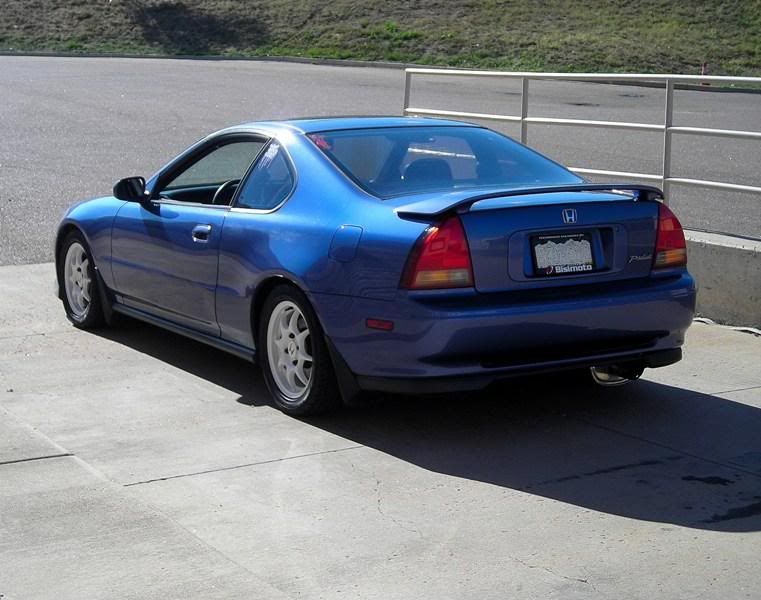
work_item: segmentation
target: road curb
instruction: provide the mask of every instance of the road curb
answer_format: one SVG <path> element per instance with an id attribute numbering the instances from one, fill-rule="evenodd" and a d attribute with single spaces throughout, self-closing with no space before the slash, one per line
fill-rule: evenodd
<path id="1" fill-rule="evenodd" d="M 401 63 L 382 61 L 368 61 L 352 59 L 337 59 L 290 56 L 251 56 L 233 55 L 229 56 L 219 55 L 188 55 L 154 54 L 106 53 L 77 53 L 46 51 L 30 51 L 20 52 L 0 50 L 0 56 L 42 57 L 57 58 L 108 58 L 129 59 L 203 61 L 273 62 L 279 62 L 333 66 L 381 68 L 402 70 L 406 68 L 421 67 L 446 69 L 452 67 L 442 67 L 409 63 Z"/>
<path id="2" fill-rule="evenodd" d="M 685 230 L 688 249 L 688 269 L 698 282 L 697 313 L 720 323 L 746 326 L 756 328 L 761 327 L 761 241 L 744 238 L 689 230 Z"/>
<path id="3" fill-rule="evenodd" d="M 86 53 L 43 51 L 27 51 L 21 52 L 0 50 L 0 56 L 6 56 L 62 58 L 107 58 L 161 60 L 267 62 L 278 62 L 327 66 L 377 68 L 401 70 L 408 68 L 426 68 L 444 70 L 456 68 L 450 66 L 432 65 L 383 61 L 369 61 L 353 59 L 338 59 L 290 56 L 194 55 L 108 53 Z M 687 84 L 676 84 L 675 89 L 682 90 L 721 93 L 736 93 L 761 94 L 761 89 L 738 87 L 722 87 Z M 632 82 L 578 81 L 582 83 L 588 83 L 661 89 L 664 85 L 653 82 Z M 486 70 L 473 67 L 474 71 Z"/>

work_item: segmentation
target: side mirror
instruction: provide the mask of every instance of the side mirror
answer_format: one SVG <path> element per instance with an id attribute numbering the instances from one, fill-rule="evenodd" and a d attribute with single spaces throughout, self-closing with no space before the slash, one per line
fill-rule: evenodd
<path id="1" fill-rule="evenodd" d="M 141 202 L 145 201 L 147 198 L 145 191 L 145 179 L 142 177 L 129 177 L 120 180 L 113 186 L 113 194 L 117 199 L 126 201 Z"/>

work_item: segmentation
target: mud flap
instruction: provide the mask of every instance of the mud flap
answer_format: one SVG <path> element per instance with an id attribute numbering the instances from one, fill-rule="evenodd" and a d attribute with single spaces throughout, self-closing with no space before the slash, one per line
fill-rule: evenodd
<path id="1" fill-rule="evenodd" d="M 357 404 L 361 397 L 362 391 L 358 384 L 355 376 L 329 338 L 325 336 L 325 342 L 329 352 L 343 403 L 347 406 L 353 406 Z"/>
<path id="2" fill-rule="evenodd" d="M 99 270 L 96 265 L 95 270 L 96 275 L 98 292 L 101 302 L 102 309 L 105 321 L 107 325 L 111 326 L 114 320 L 113 301 L 109 292 L 103 280 Z"/>

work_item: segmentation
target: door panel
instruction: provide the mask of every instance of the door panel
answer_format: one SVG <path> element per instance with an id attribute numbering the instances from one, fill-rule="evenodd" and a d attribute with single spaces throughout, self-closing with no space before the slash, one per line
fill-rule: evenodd
<path id="1" fill-rule="evenodd" d="M 305 228 L 303 220 L 288 214 L 288 210 L 277 210 L 289 197 L 296 184 L 295 169 L 278 141 L 274 139 L 262 153 L 241 185 L 240 193 L 235 200 L 235 208 L 228 213 L 221 242 L 217 294 L 217 307 L 221 336 L 225 339 L 251 348 L 255 347 L 251 318 L 252 295 L 260 279 L 267 273 L 301 273 L 299 265 L 313 256 L 324 256 L 326 252 L 313 254 L 308 251 L 319 238 L 314 235 L 311 220 Z"/>
<path id="2" fill-rule="evenodd" d="M 266 142 L 261 136 L 246 134 L 221 134 L 193 148 L 173 162 L 153 180 L 150 204 L 127 203 L 118 212 L 113 226 L 112 243 L 113 273 L 117 292 L 126 304 L 204 333 L 219 336 L 215 304 L 218 268 L 218 257 L 222 228 L 229 205 L 212 205 L 215 193 L 224 182 L 240 181 Z M 228 185 L 227 200 L 231 199 L 234 186 Z"/>
<path id="3" fill-rule="evenodd" d="M 126 304 L 213 335 L 219 335 L 215 307 L 219 243 L 227 208 L 159 203 L 149 207 L 130 202 L 124 205 L 117 214 L 114 224 L 112 239 L 113 271 L 117 292 L 123 296 Z"/>

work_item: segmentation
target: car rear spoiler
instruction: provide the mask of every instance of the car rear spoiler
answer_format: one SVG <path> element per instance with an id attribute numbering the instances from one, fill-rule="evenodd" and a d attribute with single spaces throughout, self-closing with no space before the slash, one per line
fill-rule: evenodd
<path id="1" fill-rule="evenodd" d="M 401 206 L 395 209 L 398 216 L 407 219 L 428 219 L 432 217 L 439 217 L 447 213 L 454 212 L 463 213 L 469 211 L 472 205 L 483 200 L 565 192 L 596 192 L 631 193 L 634 201 L 643 200 L 656 200 L 664 198 L 663 192 L 654 186 L 613 183 L 583 183 L 575 184 L 513 189 L 453 199 L 449 199 L 445 197 L 427 199 Z"/>

